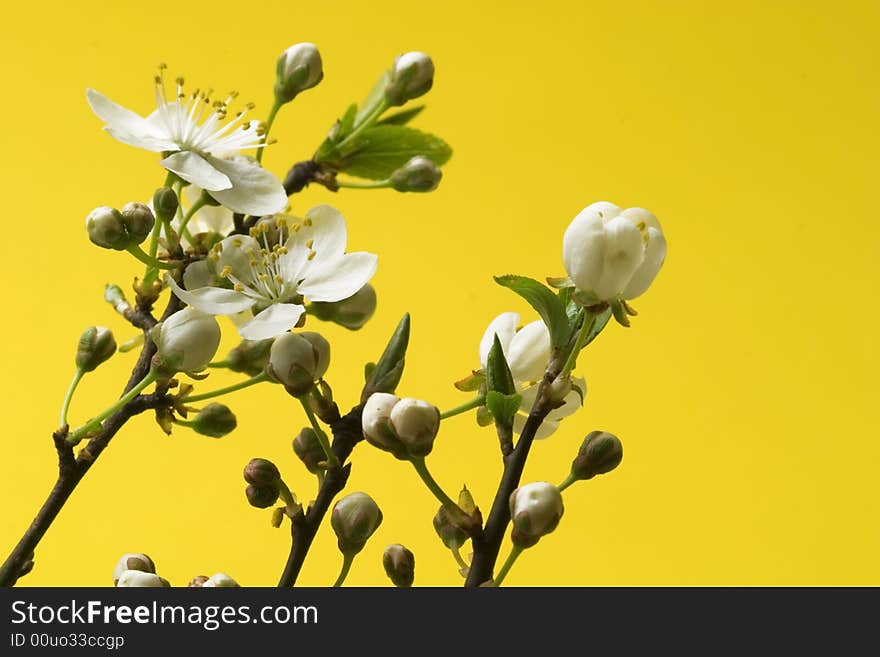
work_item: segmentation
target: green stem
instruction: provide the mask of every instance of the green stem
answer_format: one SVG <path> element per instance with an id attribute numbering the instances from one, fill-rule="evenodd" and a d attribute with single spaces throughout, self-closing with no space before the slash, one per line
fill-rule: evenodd
<path id="1" fill-rule="evenodd" d="M 485 396 L 479 396 L 465 403 L 444 412 L 440 415 L 441 420 L 449 418 L 479 407 L 485 404 Z"/>
<path id="2" fill-rule="evenodd" d="M 346 553 L 344 556 L 342 567 L 338 577 L 332 587 L 341 587 L 343 583 L 348 575 L 352 565 L 355 555 L 351 553 Z"/>
<path id="3" fill-rule="evenodd" d="M 283 105 L 276 100 L 271 109 L 265 122 L 264 145 L 257 152 L 256 159 L 258 163 L 261 163 L 268 139 L 269 132 L 273 124 L 278 112 Z"/>
<path id="4" fill-rule="evenodd" d="M 196 422 L 192 421 L 185 420 L 178 418 L 174 418 L 173 422 L 175 425 L 189 427 L 194 427 Z"/>
<path id="5" fill-rule="evenodd" d="M 589 333 L 596 321 L 596 315 L 585 310 L 582 310 L 583 316 L 583 320 L 574 346 L 569 354 L 564 366 L 559 376 L 562 378 L 569 376 L 576 365 L 578 356 L 583 347 Z"/>
<path id="6" fill-rule="evenodd" d="M 337 467 L 339 463 L 338 459 L 333 451 L 328 437 L 321 427 L 316 417 L 305 396 L 298 398 L 324 452 L 327 457 L 328 467 L 333 468 Z"/>
<path id="7" fill-rule="evenodd" d="M 524 549 L 514 545 L 507 559 L 494 579 L 494 586 L 500 586 L 515 562 Z"/>
<path id="8" fill-rule="evenodd" d="M 251 378 L 239 383 L 235 384 L 213 391 L 187 397 L 183 400 L 187 403 L 200 401 L 237 391 L 268 380 L 268 377 L 264 372 Z"/>
<path id="9" fill-rule="evenodd" d="M 81 368 L 77 368 L 66 392 L 62 405 L 60 416 L 60 422 L 59 426 L 63 427 L 67 425 L 67 418 L 69 406 L 75 391 L 79 383 L 85 374 L 85 371 Z"/>
<path id="10" fill-rule="evenodd" d="M 149 257 L 155 260 L 158 252 L 158 244 L 163 222 L 157 217 L 153 227 L 150 238 Z M 152 282 L 157 277 L 157 270 L 148 264 L 144 277 L 144 282 L 148 284 Z M 173 172 L 168 171 L 163 187 L 172 187 L 177 176 Z"/>
<path id="11" fill-rule="evenodd" d="M 344 147 L 353 141 L 366 129 L 371 126 L 376 119 L 389 107 L 386 100 L 383 98 L 369 114 L 364 117 L 360 124 L 355 127 L 351 133 L 336 145 L 336 149 L 341 151 Z"/>
<path id="12" fill-rule="evenodd" d="M 98 415 L 91 419 L 84 425 L 73 432 L 66 439 L 68 443 L 74 445 L 80 442 L 86 433 L 99 427 L 103 421 L 136 397 L 147 387 L 154 382 L 159 376 L 151 369 L 144 378 L 129 391 L 112 405 Z"/>
<path id="13" fill-rule="evenodd" d="M 340 180 L 336 179 L 336 184 L 339 188 L 360 189 L 375 189 L 390 188 L 392 183 L 390 179 L 366 183 L 362 183 L 351 181 Z"/>
<path id="14" fill-rule="evenodd" d="M 153 269 L 157 269 L 172 270 L 176 268 L 178 264 L 163 262 L 143 251 L 139 245 L 131 244 L 125 249 L 138 260 Z"/>
<path id="15" fill-rule="evenodd" d="M 451 548 L 451 551 L 454 557 L 457 564 L 463 569 L 467 569 L 470 567 L 463 558 L 460 551 L 460 548 Z"/>
<path id="16" fill-rule="evenodd" d="M 186 212 L 181 220 L 178 231 L 181 236 L 187 236 L 189 238 L 186 228 L 189 222 L 196 213 L 203 207 L 209 203 L 211 199 L 207 192 L 203 191 L 200 196 Z"/>
<path id="17" fill-rule="evenodd" d="M 294 498 L 289 488 L 286 484 L 282 479 L 278 479 L 277 483 L 279 491 L 279 495 L 284 502 L 289 507 L 295 504 Z"/>
<path id="18" fill-rule="evenodd" d="M 212 362 L 207 365 L 208 368 L 217 369 L 228 368 L 230 363 L 226 360 L 221 360 L 223 361 L 218 361 Z"/>
<path id="19" fill-rule="evenodd" d="M 431 492 L 443 506 L 453 513 L 464 514 L 463 510 L 448 496 L 434 479 L 428 469 L 424 457 L 411 458 L 410 461 L 424 483 Z"/>
<path id="20" fill-rule="evenodd" d="M 561 483 L 556 487 L 560 493 L 579 480 L 574 474 L 569 474 L 567 478 Z"/>

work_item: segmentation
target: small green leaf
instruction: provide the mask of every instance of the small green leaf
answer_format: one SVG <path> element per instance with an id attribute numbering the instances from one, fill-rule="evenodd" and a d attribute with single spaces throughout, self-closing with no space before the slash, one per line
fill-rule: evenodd
<path id="1" fill-rule="evenodd" d="M 518 394 L 506 394 L 496 391 L 489 391 L 486 397 L 486 406 L 492 414 L 497 422 L 509 427 L 512 426 L 514 417 L 519 409 L 522 402 L 522 396 Z"/>
<path id="2" fill-rule="evenodd" d="M 417 116 L 425 109 L 425 105 L 421 105 L 406 109 L 387 116 L 376 123 L 376 125 L 404 125 L 408 123 Z"/>
<path id="3" fill-rule="evenodd" d="M 377 363 L 369 362 L 364 365 L 364 376 L 365 382 L 369 381 L 370 377 L 375 369 Z"/>
<path id="4" fill-rule="evenodd" d="M 611 310 L 615 319 L 621 326 L 630 327 L 630 322 L 626 312 L 622 304 L 618 301 L 611 302 Z"/>
<path id="5" fill-rule="evenodd" d="M 554 288 L 561 289 L 571 288 L 575 287 L 573 281 L 567 276 L 563 277 L 547 277 L 546 280 L 549 285 Z"/>
<path id="6" fill-rule="evenodd" d="M 405 357 L 408 345 L 410 333 L 410 316 L 407 312 L 400 321 L 375 367 L 371 372 L 362 392 L 361 401 L 365 402 L 372 393 L 379 392 L 393 393 L 400 381 L 405 364 Z"/>
<path id="7" fill-rule="evenodd" d="M 361 109 L 356 118 L 356 124 L 360 124 L 365 117 L 375 108 L 377 103 L 381 101 L 384 96 L 385 88 L 390 78 L 390 72 L 386 69 L 380 76 L 364 101 Z"/>
<path id="8" fill-rule="evenodd" d="M 612 308 L 608 308 L 597 315 L 584 343 L 584 347 L 592 342 L 602 331 L 608 323 L 612 315 Z"/>
<path id="9" fill-rule="evenodd" d="M 451 156 L 452 151 L 448 144 L 436 136 L 401 125 L 378 125 L 366 129 L 355 138 L 352 144 L 345 146 L 346 153 L 334 165 L 337 169 L 350 175 L 373 180 L 384 180 L 413 157 L 420 155 L 428 158 L 438 166 L 445 164 Z"/>
<path id="10" fill-rule="evenodd" d="M 338 142 L 351 132 L 354 126 L 355 118 L 357 114 L 357 104 L 350 105 L 340 121 L 339 133 L 336 136 L 336 141 Z"/>
<path id="11" fill-rule="evenodd" d="M 529 303 L 542 318 L 548 328 L 553 347 L 561 347 L 566 344 L 570 336 L 568 319 L 564 307 L 557 296 L 544 285 L 537 281 L 528 277 L 512 275 L 494 277 L 497 283 L 514 291 Z"/>
<path id="12" fill-rule="evenodd" d="M 516 387 L 502 348 L 498 336 L 495 334 L 492 346 L 487 357 L 486 376 L 487 391 L 492 392 L 497 392 L 507 395 L 512 394 L 516 392 Z"/>
<path id="13" fill-rule="evenodd" d="M 482 371 L 475 371 L 470 375 L 454 383 L 454 386 L 459 390 L 463 392 L 471 392 L 479 390 L 485 381 L 485 376 Z"/>

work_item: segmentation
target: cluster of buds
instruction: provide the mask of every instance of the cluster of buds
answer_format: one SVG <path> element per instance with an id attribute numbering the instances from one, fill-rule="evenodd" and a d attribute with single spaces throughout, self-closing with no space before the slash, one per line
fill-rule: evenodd
<path id="1" fill-rule="evenodd" d="M 274 339 L 270 349 L 266 372 L 271 379 L 284 385 L 290 394 L 299 397 L 311 391 L 315 382 L 323 377 L 329 367 L 330 359 L 330 345 L 320 334 L 313 332 L 299 332 L 297 333 L 286 333 Z"/>
<path id="2" fill-rule="evenodd" d="M 197 372 L 204 369 L 213 358 L 219 346 L 221 334 L 219 325 L 214 317 L 200 312 L 192 308 L 185 308 L 157 325 L 151 332 L 151 337 L 158 348 L 152 362 L 152 368 L 160 376 L 169 377 L 178 372 Z"/>
<path id="3" fill-rule="evenodd" d="M 352 556 L 360 552 L 364 547 L 369 539 L 382 523 L 383 517 L 382 513 L 375 501 L 367 493 L 355 492 L 344 497 L 335 504 L 331 514 L 331 525 L 337 537 L 339 550 L 346 556 Z"/>
<path id="4" fill-rule="evenodd" d="M 414 555 L 411 551 L 401 544 L 392 544 L 387 547 L 383 554 L 383 566 L 388 577 L 396 587 L 405 588 L 412 587 L 414 580 L 415 560 Z"/>
<path id="5" fill-rule="evenodd" d="M 552 532 L 557 526 L 564 512 L 562 496 L 558 489 L 555 485 L 545 482 L 537 482 L 524 485 L 514 490 L 509 499 L 510 513 L 513 527 L 511 537 L 515 547 L 526 548 L 533 546 L 544 536 Z"/>
<path id="6" fill-rule="evenodd" d="M 401 398 L 389 393 L 374 393 L 368 399 L 362 412 L 362 427 L 365 438 L 371 444 L 392 454 L 399 459 L 404 460 L 423 457 L 431 453 L 440 423 L 440 413 L 437 407 L 425 401 L 412 398 Z"/>
<path id="7" fill-rule="evenodd" d="M 78 343 L 75 361 L 77 369 L 83 372 L 91 372 L 108 359 L 116 352 L 117 345 L 112 332 L 107 327 L 93 326 L 86 329 L 81 335 Z"/>
<path id="8" fill-rule="evenodd" d="M 86 219 L 86 226 L 89 238 L 95 245 L 103 248 L 123 251 L 143 242 L 153 229 L 156 220 L 149 206 L 142 203 L 132 202 L 125 205 L 121 211 L 111 207 L 103 206 L 96 208 L 90 212 Z"/>
<path id="9" fill-rule="evenodd" d="M 268 460 L 260 458 L 254 458 L 244 468 L 244 478 L 248 485 L 246 489 L 246 496 L 249 503 L 256 508 L 267 508 L 276 503 L 280 494 L 281 475 L 275 464 Z"/>
<path id="10" fill-rule="evenodd" d="M 139 553 L 127 553 L 120 558 L 114 568 L 113 579 L 115 587 L 170 587 L 170 583 L 165 579 L 157 575 L 155 565 L 149 556 Z"/>

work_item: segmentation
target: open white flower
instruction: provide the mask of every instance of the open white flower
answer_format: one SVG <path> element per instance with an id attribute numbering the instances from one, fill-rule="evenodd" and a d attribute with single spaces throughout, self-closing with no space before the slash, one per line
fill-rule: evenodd
<path id="1" fill-rule="evenodd" d="M 157 109 L 144 117 L 115 103 L 93 89 L 87 89 L 87 100 L 94 113 L 104 121 L 107 132 L 117 140 L 129 145 L 166 155 L 159 164 L 186 181 L 207 190 L 217 201 L 235 212 L 257 215 L 266 215 L 281 211 L 287 205 L 287 197 L 283 187 L 275 176 L 246 158 L 227 156 L 241 150 L 264 147 L 264 128 L 258 120 L 243 120 L 251 105 L 225 124 L 230 102 L 237 96 L 234 92 L 222 101 L 211 101 L 211 91 L 184 94 L 182 77 L 177 79 L 177 93 L 172 101 L 167 100 L 163 76 L 159 74 L 156 78 Z"/>
<path id="2" fill-rule="evenodd" d="M 537 397 L 538 384 L 542 378 L 551 354 L 551 339 L 546 325 L 540 320 L 532 322 L 519 329 L 520 314 L 506 311 L 491 321 L 481 340 L 479 351 L 481 365 L 485 370 L 489 352 L 497 335 L 518 391 L 523 398 L 519 411 L 514 419 L 514 430 L 518 435 L 522 432 L 529 413 Z M 582 405 L 587 386 L 584 379 L 572 377 L 572 390 L 565 396 L 563 405 L 551 411 L 534 436 L 539 439 L 548 437 L 557 429 L 561 420 L 577 411 Z"/>
<path id="3" fill-rule="evenodd" d="M 239 335 L 248 340 L 267 339 L 284 333 L 295 326 L 305 311 L 303 300 L 333 302 L 348 298 L 363 287 L 377 270 L 377 255 L 365 252 L 345 253 L 347 238 L 345 220 L 337 210 L 327 205 L 320 205 L 308 211 L 302 220 L 281 215 L 277 217 L 274 230 L 270 230 L 267 223 L 258 224 L 249 236 L 231 236 L 218 243 L 207 257 L 216 275 L 229 282 L 232 289 L 210 285 L 184 290 L 169 276 L 165 278 L 180 299 L 194 308 L 213 315 L 231 315 L 250 309 L 255 313 L 254 318 L 238 327 Z M 184 278 L 186 284 L 199 278 L 193 276 Z"/>

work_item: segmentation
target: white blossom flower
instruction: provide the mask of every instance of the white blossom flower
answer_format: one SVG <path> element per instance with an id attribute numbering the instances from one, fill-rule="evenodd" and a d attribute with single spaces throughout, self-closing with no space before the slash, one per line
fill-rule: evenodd
<path id="1" fill-rule="evenodd" d="M 320 205 L 308 211 L 304 219 L 281 216 L 277 217 L 274 230 L 269 230 L 266 222 L 258 224 L 251 236 L 230 236 L 217 244 L 207 257 L 216 274 L 231 284 L 231 289 L 211 285 L 183 290 L 169 275 L 165 278 L 180 299 L 194 308 L 213 315 L 231 315 L 250 309 L 255 313 L 254 318 L 238 327 L 240 336 L 249 340 L 267 339 L 282 334 L 295 326 L 305 311 L 303 300 L 333 302 L 348 298 L 363 287 L 376 272 L 377 256 L 366 252 L 345 253 L 347 238 L 345 220 L 337 210 L 327 205 Z"/>
<path id="2" fill-rule="evenodd" d="M 551 342 L 548 329 L 542 320 L 537 320 L 517 329 L 520 322 L 520 314 L 506 311 L 491 321 L 481 340 L 479 351 L 481 365 L 485 370 L 490 350 L 497 335 L 518 391 L 523 397 L 519 411 L 514 418 L 514 432 L 521 434 L 530 411 L 537 397 L 538 384 L 542 378 L 551 355 Z M 535 438 L 540 439 L 550 436 L 559 426 L 561 420 L 577 411 L 583 405 L 583 398 L 586 393 L 586 383 L 583 378 L 572 377 L 572 390 L 565 396 L 563 405 L 551 411 L 536 433 Z"/>
<path id="3" fill-rule="evenodd" d="M 110 135 L 123 143 L 166 155 L 159 163 L 184 180 L 205 189 L 219 202 L 235 212 L 257 215 L 266 215 L 281 211 L 287 205 L 287 197 L 283 187 L 275 176 L 246 158 L 228 156 L 240 150 L 264 147 L 264 129 L 260 121 L 243 119 L 253 106 L 249 104 L 230 121 L 224 124 L 231 102 L 238 94 L 232 93 L 224 101 L 211 101 L 212 91 L 184 93 L 182 77 L 177 79 L 177 93 L 172 101 L 167 100 L 163 76 L 159 74 L 156 78 L 156 110 L 144 117 L 115 103 L 93 89 L 87 89 L 87 100 L 94 113 L 105 122 L 105 128 Z"/>
<path id="4" fill-rule="evenodd" d="M 642 208 L 631 208 L 624 210 L 607 201 L 592 204 L 579 213 L 565 231 L 563 242 L 563 258 L 566 271 L 578 290 L 592 295 L 599 301 L 627 300 L 636 298 L 645 292 L 659 271 L 665 258 L 667 246 L 660 224 L 653 214 Z"/>

